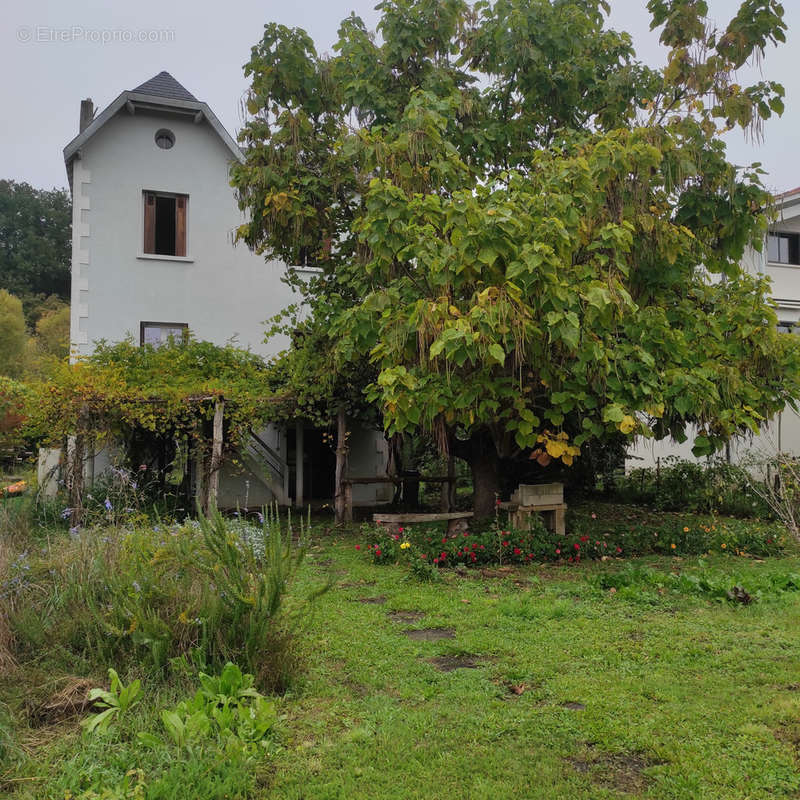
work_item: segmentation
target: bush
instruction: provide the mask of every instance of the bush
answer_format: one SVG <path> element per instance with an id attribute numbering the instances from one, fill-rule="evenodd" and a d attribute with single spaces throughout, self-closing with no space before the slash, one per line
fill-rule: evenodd
<path id="1" fill-rule="evenodd" d="M 773 514 L 754 486 L 753 476 L 745 469 L 718 459 L 702 462 L 684 460 L 671 456 L 664 459 L 660 468 L 644 468 L 634 469 L 618 480 L 614 495 L 621 502 L 649 506 L 658 510 L 686 512 L 713 513 L 741 517 L 770 518 Z"/>
<path id="2" fill-rule="evenodd" d="M 261 527 L 250 526 L 248 537 L 216 511 L 212 516 L 180 525 L 143 527 L 135 530 L 74 530 L 43 548 L 19 554 L 0 579 L 0 604 L 5 605 L 20 656 L 33 657 L 46 644 L 104 667 L 109 663 L 128 665 L 143 660 L 162 670 L 170 659 L 184 657 L 204 668 L 221 668 L 228 660 L 240 663 L 256 676 L 262 687 L 282 688 L 295 668 L 289 617 L 281 614 L 283 601 L 304 555 L 303 544 L 293 545 L 291 525 L 284 535 L 276 515 L 267 515 Z"/>

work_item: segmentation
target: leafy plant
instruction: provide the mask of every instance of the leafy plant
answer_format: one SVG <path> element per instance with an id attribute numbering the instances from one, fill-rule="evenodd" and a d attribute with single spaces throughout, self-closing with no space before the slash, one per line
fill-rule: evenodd
<path id="1" fill-rule="evenodd" d="M 87 733 L 106 733 L 114 720 L 125 714 L 138 702 L 141 692 L 141 683 L 139 679 L 135 679 L 127 687 L 122 683 L 116 671 L 112 667 L 108 671 L 110 682 L 110 691 L 98 688 L 92 689 L 89 694 L 89 700 L 102 710 L 82 720 L 81 725 Z"/>

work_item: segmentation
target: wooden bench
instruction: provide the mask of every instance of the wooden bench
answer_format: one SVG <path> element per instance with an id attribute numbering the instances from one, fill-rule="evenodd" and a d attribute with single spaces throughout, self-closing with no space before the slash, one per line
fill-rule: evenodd
<path id="1" fill-rule="evenodd" d="M 444 521 L 448 522 L 447 532 L 451 533 L 459 529 L 464 523 L 463 521 L 474 517 L 473 512 L 449 512 L 445 513 L 373 513 L 373 522 L 385 528 L 391 532 L 397 532 L 402 525 L 406 525 Z"/>

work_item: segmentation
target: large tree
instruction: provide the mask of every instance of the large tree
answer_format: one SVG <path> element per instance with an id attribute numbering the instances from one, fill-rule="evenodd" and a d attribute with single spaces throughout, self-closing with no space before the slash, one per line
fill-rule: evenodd
<path id="1" fill-rule="evenodd" d="M 382 411 L 388 433 L 424 428 L 472 466 L 477 514 L 491 511 L 503 459 L 533 458 L 544 467 L 556 459 L 569 466 L 586 445 L 613 435 L 683 436 L 694 425 L 696 453 L 710 453 L 736 432 L 752 431 L 799 393 L 795 339 L 777 335 L 764 280 L 743 274 L 738 264 L 748 243 L 761 247 L 768 199 L 756 167 L 740 169 L 728 163 L 720 134 L 737 127 L 758 136 L 763 120 L 782 109 L 782 87 L 772 82 L 739 86 L 735 71 L 784 38 L 783 10 L 775 0 L 746 0 L 724 30 L 710 26 L 704 0 L 650 0 L 648 7 L 670 55 L 659 72 L 637 63 L 629 35 L 604 28 L 608 4 L 602 0 L 497 0 L 469 5 L 461 0 L 385 0 L 376 38 L 355 15 L 343 21 L 334 57 L 319 56 L 306 32 L 270 24 L 245 69 L 253 81 L 248 100 L 251 118 L 241 132 L 247 161 L 234 167 L 232 179 L 250 219 L 239 234 L 250 246 L 294 264 L 314 264 L 322 270 L 306 295 L 312 318 L 327 337 L 328 369 L 346 370 L 366 361 L 378 371 L 365 393 Z"/>

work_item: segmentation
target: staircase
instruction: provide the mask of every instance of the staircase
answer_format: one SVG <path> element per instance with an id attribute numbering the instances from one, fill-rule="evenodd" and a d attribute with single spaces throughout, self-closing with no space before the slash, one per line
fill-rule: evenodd
<path id="1" fill-rule="evenodd" d="M 248 470 L 271 491 L 279 505 L 289 505 L 291 501 L 289 497 L 289 467 L 287 461 L 250 428 L 250 436 L 240 450 L 240 454 Z"/>

